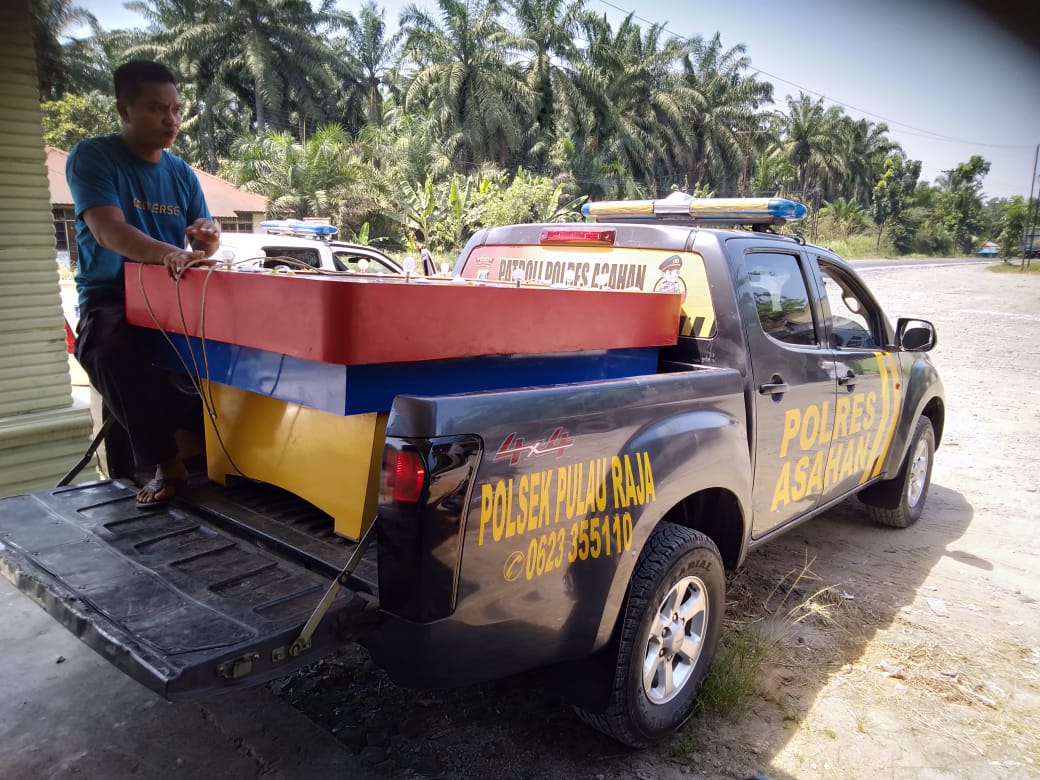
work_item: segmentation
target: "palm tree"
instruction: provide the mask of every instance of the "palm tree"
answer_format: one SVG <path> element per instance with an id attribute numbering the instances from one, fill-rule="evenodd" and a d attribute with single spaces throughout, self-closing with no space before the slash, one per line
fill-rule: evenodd
<path id="1" fill-rule="evenodd" d="M 406 36 L 405 50 L 412 73 L 405 90 L 405 108 L 410 112 L 428 112 L 435 120 L 444 145 L 463 171 L 471 170 L 485 160 L 495 160 L 505 167 L 519 147 L 521 135 L 520 119 L 529 100 L 529 91 L 516 66 L 509 60 L 509 47 L 513 38 L 498 20 L 501 9 L 500 0 L 437 0 L 441 23 L 413 4 L 402 10 L 400 21 Z"/>
<path id="2" fill-rule="evenodd" d="M 254 104 L 256 126 L 261 133 L 266 129 L 268 111 L 274 111 L 280 123 L 285 124 L 292 106 L 297 107 L 315 122 L 323 121 L 330 95 L 336 87 L 331 77 L 341 66 L 323 40 L 323 34 L 341 23 L 333 8 L 333 0 L 322 0 L 317 11 L 305 0 L 135 0 L 125 5 L 149 21 L 152 40 L 133 54 L 153 53 L 196 82 L 200 101 L 213 97 L 227 87 Z"/>
<path id="3" fill-rule="evenodd" d="M 544 162 L 549 155 L 555 133 L 568 106 L 573 105 L 575 95 L 570 75 L 573 60 L 578 56 L 574 37 L 585 14 L 585 0 L 509 0 L 517 30 L 516 48 L 531 57 L 524 69 L 524 77 L 533 102 L 525 135 L 525 158 L 529 161 Z"/>
<path id="4" fill-rule="evenodd" d="M 728 193 L 736 191 L 738 179 L 742 190 L 746 187 L 752 150 L 762 150 L 769 135 L 758 112 L 759 107 L 772 101 L 772 86 L 745 74 L 751 63 L 743 43 L 724 51 L 717 32 L 709 42 L 696 41 L 684 64 L 683 80 L 691 89 L 691 99 L 685 109 L 690 131 L 687 135 L 690 143 L 684 156 L 690 168 L 690 178 L 694 181 L 714 184 L 716 190 Z"/>
<path id="5" fill-rule="evenodd" d="M 844 173 L 844 161 L 841 154 L 840 137 L 840 126 L 841 110 L 837 107 L 823 108 L 822 99 L 814 101 L 803 93 L 797 98 L 788 98 L 789 110 L 781 149 L 798 171 L 798 189 L 804 194 L 814 189 L 824 187 Z"/>
<path id="6" fill-rule="evenodd" d="M 242 138 L 236 145 L 230 173 L 239 186 L 267 197 L 269 216 L 295 218 L 318 217 L 332 217 L 341 225 L 346 216 L 357 217 L 357 204 L 366 203 L 369 210 L 378 207 L 378 202 L 372 195 L 379 182 L 343 128 L 337 125 L 328 125 L 319 129 L 301 143 L 288 132 L 268 132 L 259 136 Z"/>
<path id="7" fill-rule="evenodd" d="M 73 4 L 72 0 L 30 0 L 31 31 L 37 66 L 39 91 L 43 101 L 50 101 L 63 97 L 68 91 L 78 91 L 81 86 L 69 71 L 70 47 L 77 48 L 82 44 L 75 40 L 67 41 L 69 28 L 84 24 L 90 27 L 95 34 L 101 33 L 96 17 L 84 8 Z"/>
<path id="8" fill-rule="evenodd" d="M 363 99 L 363 122 L 371 125 L 383 123 L 384 89 L 393 89 L 395 85 L 391 75 L 396 65 L 403 33 L 399 31 L 388 37 L 384 18 L 386 13 L 377 6 L 373 0 L 365 0 L 357 17 L 348 12 L 344 16 L 345 36 L 334 41 L 333 48 L 338 58 L 344 61 L 355 75 L 357 88 Z"/>
<path id="9" fill-rule="evenodd" d="M 629 15 L 615 33 L 605 18 L 588 15 L 582 22 L 587 42 L 574 66 L 575 102 L 566 121 L 574 148 L 571 163 L 577 180 L 584 190 L 595 196 L 618 196 L 637 197 L 646 192 L 654 193 L 661 182 L 672 179 L 677 169 L 674 153 L 689 141 L 682 108 L 692 99 L 691 90 L 679 77 L 678 65 L 689 53 L 688 45 L 673 38 L 662 40 L 660 27 L 654 26 L 644 34 Z"/>
<path id="10" fill-rule="evenodd" d="M 406 182 L 418 187 L 428 175 L 439 180 L 453 172 L 453 160 L 441 142 L 435 118 L 427 114 L 409 114 L 391 101 L 384 115 L 385 123 L 381 125 L 366 125 L 359 134 L 359 144 L 369 165 L 392 182 Z"/>
<path id="11" fill-rule="evenodd" d="M 844 196 L 852 198 L 864 206 L 869 205 L 873 188 L 884 173 L 886 159 L 900 147 L 886 136 L 888 129 L 884 123 L 876 124 L 864 119 L 858 121 L 844 116 L 841 126 L 840 134 L 844 153 L 847 178 L 842 188 Z"/>

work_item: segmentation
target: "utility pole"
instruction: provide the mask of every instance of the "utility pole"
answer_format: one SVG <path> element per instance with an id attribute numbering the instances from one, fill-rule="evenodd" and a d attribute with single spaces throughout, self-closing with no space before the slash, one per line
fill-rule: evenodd
<path id="1" fill-rule="evenodd" d="M 1038 144 L 1036 151 L 1030 189 L 1030 198 L 1027 204 L 1027 209 L 1032 208 L 1032 217 L 1028 218 L 1028 210 L 1026 223 L 1023 230 L 1022 249 L 1023 253 L 1022 268 L 1028 268 L 1030 264 L 1029 254 L 1033 251 L 1036 241 L 1036 223 L 1038 207 L 1037 202 L 1040 198 L 1034 199 L 1034 194 L 1037 178 L 1038 162 L 1040 162 L 1040 144 Z"/>

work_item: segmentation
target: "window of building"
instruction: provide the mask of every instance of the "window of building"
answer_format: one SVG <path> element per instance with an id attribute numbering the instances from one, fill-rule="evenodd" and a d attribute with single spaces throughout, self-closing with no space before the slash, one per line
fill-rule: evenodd
<path id="1" fill-rule="evenodd" d="M 218 224 L 222 233 L 253 233 L 253 223 L 251 219 L 239 218 L 223 218 L 218 220 Z"/>

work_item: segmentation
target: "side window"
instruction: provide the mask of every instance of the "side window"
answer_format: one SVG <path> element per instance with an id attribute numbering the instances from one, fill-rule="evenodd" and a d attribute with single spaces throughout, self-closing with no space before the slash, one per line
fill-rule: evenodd
<path id="1" fill-rule="evenodd" d="M 827 304 L 831 315 L 834 346 L 840 349 L 868 349 L 875 348 L 884 340 L 879 330 L 880 320 L 878 314 L 868 300 L 858 294 L 850 281 L 843 278 L 839 270 L 829 265 L 821 258 L 820 268 Z"/>
<path id="2" fill-rule="evenodd" d="M 342 271 L 350 271 L 361 273 L 360 261 L 366 261 L 366 268 L 365 273 L 371 274 L 382 273 L 395 273 L 394 269 L 390 267 L 378 257 L 371 257 L 345 251 L 340 251 L 333 254 L 335 269 Z"/>
<path id="3" fill-rule="evenodd" d="M 268 258 L 286 257 L 315 268 L 320 268 L 320 256 L 318 251 L 314 249 L 294 247 L 286 247 L 268 246 L 264 248 L 264 252 Z M 280 263 L 275 259 L 270 259 L 264 262 L 264 267 L 271 268 L 280 265 L 286 265 L 293 269 L 299 267 L 291 263 Z"/>
<path id="4" fill-rule="evenodd" d="M 797 256 L 779 253 L 755 252 L 745 256 L 749 281 L 763 331 L 772 338 L 785 343 L 799 345 L 816 345 L 818 341 L 807 286 Z"/>

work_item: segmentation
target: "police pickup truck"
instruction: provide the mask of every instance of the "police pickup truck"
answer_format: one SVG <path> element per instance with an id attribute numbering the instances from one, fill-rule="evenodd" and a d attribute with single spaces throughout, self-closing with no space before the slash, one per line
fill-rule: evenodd
<path id="1" fill-rule="evenodd" d="M 660 200 L 588 204 L 585 224 L 512 225 L 481 230 L 465 246 L 450 280 L 393 281 L 402 332 L 371 356 L 282 357 L 271 370 L 248 344 L 221 357 L 219 323 L 204 338 L 206 372 L 194 366 L 209 412 L 208 471 L 168 508 L 136 510 L 130 479 L 89 483 L 0 500 L 0 568 L 19 588 L 119 668 L 169 699 L 184 699 L 270 680 L 356 640 L 401 686 L 459 686 L 546 666 L 559 667 L 564 692 L 583 721 L 631 746 L 646 746 L 669 735 L 688 717 L 717 647 L 725 608 L 725 573 L 772 537 L 856 494 L 884 526 L 905 527 L 920 519 L 945 418 L 943 387 L 927 354 L 937 342 L 933 325 L 921 318 L 901 318 L 893 325 L 855 271 L 832 251 L 774 231 L 806 210 L 782 199 L 699 200 L 680 195 Z M 573 312 L 545 303 L 519 310 L 482 302 L 468 334 L 453 304 L 422 311 L 406 297 L 439 291 L 457 300 L 511 289 L 523 299 L 558 290 Z M 415 342 L 432 355 L 458 334 L 485 360 L 443 359 L 426 375 L 411 354 L 373 380 L 383 391 L 352 392 L 371 378 L 373 360 Z M 651 348 L 615 348 L 612 332 L 643 330 L 620 312 L 648 302 L 669 314 L 670 339 Z M 527 357 L 504 354 L 498 336 L 563 338 L 574 329 L 589 347 Z M 333 403 L 302 379 L 314 364 L 345 394 Z M 307 281 L 278 281 L 285 308 Z M 233 321 L 228 328 L 251 335 L 265 323 Z M 220 295 L 220 273 L 205 277 L 212 297 Z M 232 389 L 247 364 L 256 373 Z M 361 297 L 329 316 L 364 306 Z"/>

